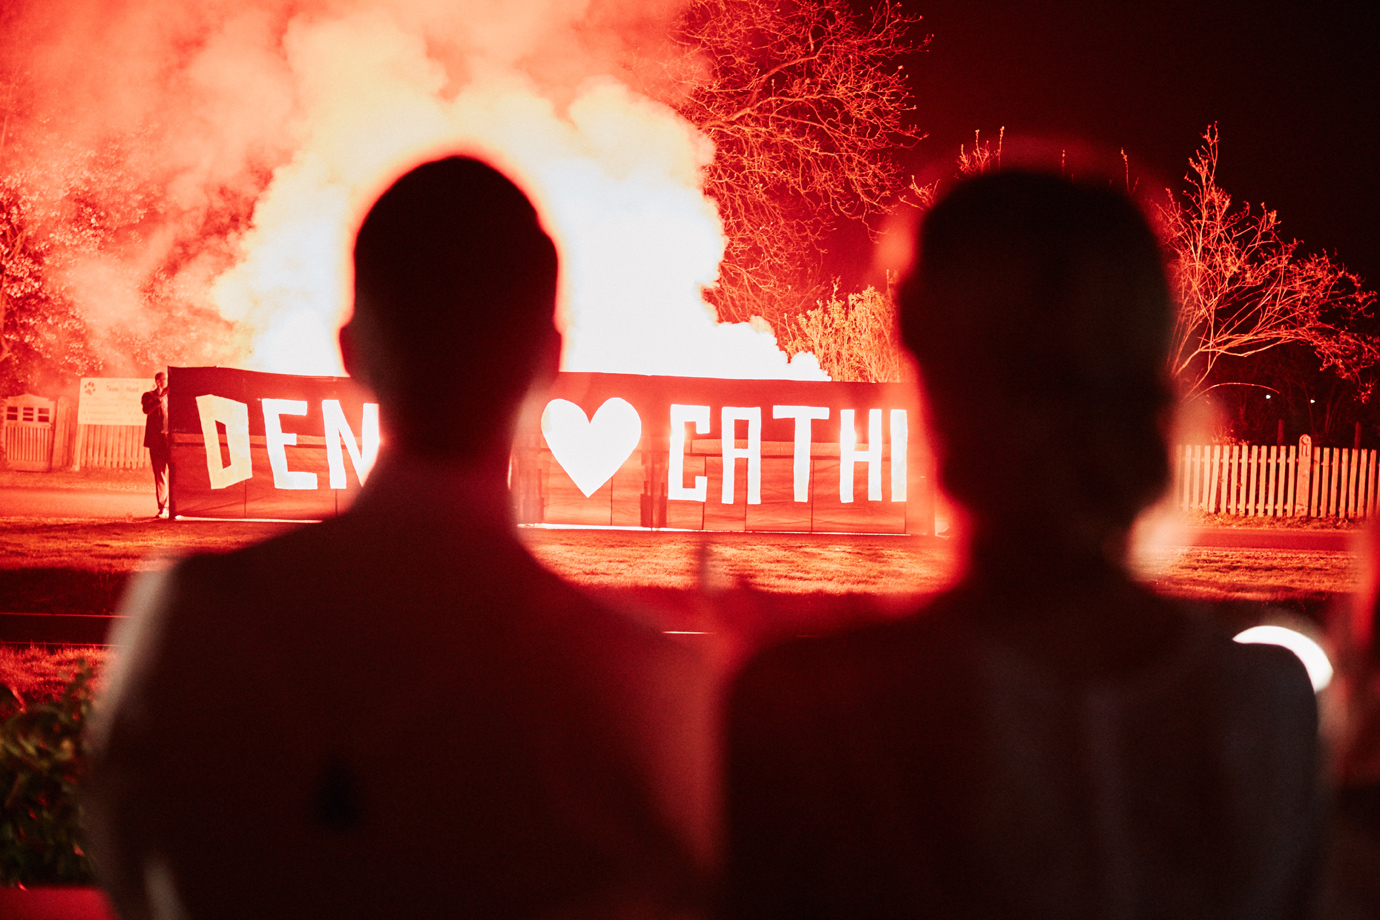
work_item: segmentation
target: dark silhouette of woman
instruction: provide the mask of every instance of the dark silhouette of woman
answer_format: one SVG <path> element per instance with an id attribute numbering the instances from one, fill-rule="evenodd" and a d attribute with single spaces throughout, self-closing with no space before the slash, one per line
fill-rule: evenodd
<path id="1" fill-rule="evenodd" d="M 1282 648 L 1242 645 L 1128 578 L 1124 559 L 1129 528 L 1140 511 L 1162 491 L 1168 473 L 1164 435 L 1172 400 L 1165 359 L 1173 313 L 1156 238 L 1133 203 L 1114 192 L 1039 174 L 1003 172 L 961 184 L 927 216 L 919 237 L 916 268 L 902 291 L 902 335 L 920 362 L 944 487 L 967 513 L 968 565 L 958 586 L 909 618 L 818 639 L 798 639 L 761 654 L 738 676 L 728 704 L 728 912 L 735 917 L 1273 918 L 1303 915 L 1311 897 L 1317 824 L 1315 700 L 1304 667 Z"/>

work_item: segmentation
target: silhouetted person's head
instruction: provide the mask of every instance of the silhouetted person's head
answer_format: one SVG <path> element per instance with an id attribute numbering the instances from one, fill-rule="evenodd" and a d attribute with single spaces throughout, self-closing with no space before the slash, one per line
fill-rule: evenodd
<path id="1" fill-rule="evenodd" d="M 155 387 L 158 389 L 163 389 L 166 385 L 166 374 L 162 372 L 157 372 L 154 377 Z"/>
<path id="2" fill-rule="evenodd" d="M 1163 488 L 1168 471 L 1164 427 L 1171 400 L 1165 361 L 1173 314 L 1158 241 L 1133 202 L 1108 188 L 1082 187 L 1053 175 L 1008 172 L 983 176 L 960 185 L 928 213 L 919 236 L 916 267 L 902 292 L 902 329 L 905 342 L 919 360 L 940 454 L 940 474 L 947 491 L 970 511 L 979 549 L 1020 547 L 1039 557 L 1115 556 L 1133 519 Z"/>
<path id="3" fill-rule="evenodd" d="M 451 157 L 418 166 L 394 183 L 372 207 L 357 236 L 355 251 L 355 313 L 340 335 L 347 370 L 371 388 L 378 397 L 391 439 L 406 452 L 454 460 L 506 457 L 513 416 L 533 379 L 555 371 L 560 339 L 553 326 L 557 271 L 556 251 L 525 194 L 492 167 L 471 158 Z"/>

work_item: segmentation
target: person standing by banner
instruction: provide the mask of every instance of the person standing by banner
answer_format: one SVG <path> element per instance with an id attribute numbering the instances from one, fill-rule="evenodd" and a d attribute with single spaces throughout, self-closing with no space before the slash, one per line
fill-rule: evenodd
<path id="1" fill-rule="evenodd" d="M 167 509 L 169 496 L 168 477 L 170 466 L 170 453 L 168 419 L 168 393 L 165 373 L 159 372 L 154 376 L 155 388 L 142 394 L 142 409 L 146 417 L 143 445 L 149 450 L 153 473 L 158 511 L 156 517 L 165 519 L 170 515 Z"/>

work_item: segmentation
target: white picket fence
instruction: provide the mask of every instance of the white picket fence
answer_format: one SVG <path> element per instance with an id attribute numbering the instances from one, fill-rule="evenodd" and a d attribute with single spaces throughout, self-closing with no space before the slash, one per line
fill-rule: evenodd
<path id="1" fill-rule="evenodd" d="M 1252 517 L 1328 517 L 1350 520 L 1368 518 L 1375 514 L 1377 499 L 1377 454 L 1375 450 L 1314 447 L 1305 435 L 1297 446 L 1237 445 L 1180 445 L 1174 451 L 1175 494 L 1180 508 L 1202 512 Z"/>
<path id="2" fill-rule="evenodd" d="M 87 469 L 95 467 L 130 470 L 149 469 L 150 465 L 147 449 L 143 446 L 144 426 L 90 425 L 78 425 L 74 449 L 74 468 Z"/>

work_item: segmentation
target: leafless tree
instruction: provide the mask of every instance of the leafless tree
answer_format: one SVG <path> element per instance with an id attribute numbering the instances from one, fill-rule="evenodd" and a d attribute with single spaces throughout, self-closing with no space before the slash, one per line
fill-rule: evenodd
<path id="1" fill-rule="evenodd" d="M 958 178 L 965 178 L 1001 169 L 1001 158 L 1005 129 L 1003 125 L 999 130 L 995 146 L 989 141 L 982 141 L 980 129 L 974 130 L 974 139 L 971 151 L 961 144 L 956 161 Z"/>
<path id="2" fill-rule="evenodd" d="M 718 203 L 728 241 L 717 290 L 709 292 L 723 320 L 743 321 L 756 314 L 778 325 L 816 302 L 826 289 L 819 272 L 821 242 L 839 221 L 864 221 L 888 209 L 903 181 L 891 152 L 923 136 L 909 122 L 912 106 L 909 86 L 895 58 L 913 49 L 908 33 L 917 20 L 890 0 L 875 4 L 865 22 L 857 20 L 845 0 L 695 0 L 686 13 L 678 39 L 686 51 L 684 81 L 692 89 L 672 104 L 715 143 L 715 157 L 707 173 L 706 190 Z"/>
<path id="3" fill-rule="evenodd" d="M 870 286 L 860 292 L 841 296 L 836 283 L 831 296 L 810 309 L 789 319 L 783 345 L 790 353 L 809 352 L 815 355 L 824 371 L 835 381 L 893 382 L 915 378 L 912 366 L 900 341 L 896 307 L 891 284 L 882 292 Z"/>
<path id="4" fill-rule="evenodd" d="M 1327 255 L 1304 253 L 1298 240 L 1285 240 L 1280 234 L 1277 212 L 1245 203 L 1234 207 L 1231 196 L 1217 184 L 1218 134 L 1215 124 L 1203 133 L 1203 144 L 1190 161 L 1187 190 L 1181 196 L 1167 190 L 1165 203 L 1158 208 L 1172 260 L 1172 276 L 1179 304 L 1169 367 L 1180 382 L 1183 394 L 1190 398 L 1235 381 L 1218 379 L 1221 358 L 1246 358 L 1285 344 L 1300 344 L 1315 352 L 1323 369 L 1332 368 L 1343 378 L 1363 386 L 1362 373 L 1380 361 L 1380 347 L 1373 337 L 1357 331 L 1357 322 L 1368 316 L 1375 298 L 1358 277 Z"/>

